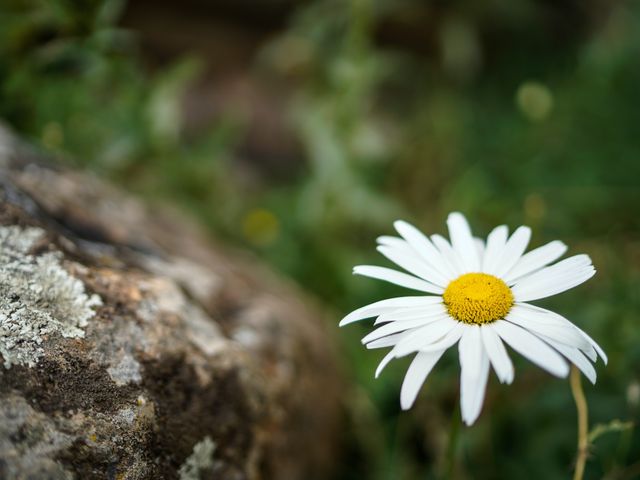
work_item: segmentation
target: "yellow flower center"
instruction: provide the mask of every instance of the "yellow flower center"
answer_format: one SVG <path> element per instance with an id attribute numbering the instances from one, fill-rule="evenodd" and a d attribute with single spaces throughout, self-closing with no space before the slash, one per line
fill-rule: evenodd
<path id="1" fill-rule="evenodd" d="M 469 324 L 482 324 L 489 323 L 505 317 L 514 303 L 514 297 L 509 287 L 500 279 L 492 275 L 481 273 L 467 273 L 450 282 L 443 295 L 444 303 L 450 315 L 459 321 Z"/>

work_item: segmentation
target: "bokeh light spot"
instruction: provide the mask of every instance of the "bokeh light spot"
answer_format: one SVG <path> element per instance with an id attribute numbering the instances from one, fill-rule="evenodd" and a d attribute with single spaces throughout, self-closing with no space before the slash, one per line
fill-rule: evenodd
<path id="1" fill-rule="evenodd" d="M 538 82 L 529 81 L 520 85 L 516 93 L 516 103 L 521 112 L 531 121 L 541 121 L 547 118 L 553 109 L 554 101 L 552 91 L 546 86 Z"/>

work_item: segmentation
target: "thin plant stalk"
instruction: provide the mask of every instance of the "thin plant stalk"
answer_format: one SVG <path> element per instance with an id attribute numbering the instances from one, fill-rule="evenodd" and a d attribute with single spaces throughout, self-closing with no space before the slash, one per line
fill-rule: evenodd
<path id="1" fill-rule="evenodd" d="M 571 390 L 575 401 L 578 419 L 578 434 L 577 457 L 573 480 L 582 480 L 584 475 L 585 467 L 588 454 L 589 443 L 588 436 L 588 407 L 582 386 L 579 369 L 572 365 L 571 367 L 570 382 Z"/>

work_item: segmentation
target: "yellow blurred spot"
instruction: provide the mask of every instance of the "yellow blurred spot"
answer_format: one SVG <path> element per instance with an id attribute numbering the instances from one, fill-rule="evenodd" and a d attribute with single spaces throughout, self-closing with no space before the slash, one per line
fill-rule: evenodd
<path id="1" fill-rule="evenodd" d="M 554 104 L 553 95 L 550 89 L 546 86 L 538 82 L 526 82 L 520 85 L 516 93 L 516 102 L 518 107 L 527 118 L 533 121 L 541 121 L 548 117 L 552 110 Z"/>
<path id="2" fill-rule="evenodd" d="M 62 145 L 64 137 L 64 133 L 62 128 L 59 123 L 55 122 L 49 122 L 44 126 L 42 134 L 42 143 L 47 149 L 54 150 L 58 148 Z"/>
<path id="3" fill-rule="evenodd" d="M 89 435 L 89 440 L 93 442 L 96 442 L 97 440 L 97 436 L 96 434 L 93 434 Z"/>
<path id="4" fill-rule="evenodd" d="M 540 220 L 545 216 L 546 212 L 546 204 L 542 196 L 536 193 L 533 193 L 528 195 L 525 199 L 524 204 L 524 208 L 526 216 L 533 221 Z"/>
<path id="5" fill-rule="evenodd" d="M 273 243 L 276 239 L 279 233 L 279 222 L 277 218 L 271 211 L 260 208 L 251 210 L 244 218 L 242 226 L 244 236 L 252 243 L 262 246 L 266 246 Z"/>

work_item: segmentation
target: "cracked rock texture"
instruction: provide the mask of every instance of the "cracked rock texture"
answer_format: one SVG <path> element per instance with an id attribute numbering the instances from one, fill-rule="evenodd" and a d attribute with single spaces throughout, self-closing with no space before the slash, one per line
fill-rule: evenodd
<path id="1" fill-rule="evenodd" d="M 92 176 L 51 166 L 0 126 L 0 408 L 0 479 L 248 479 L 330 479 L 340 436 L 340 380 L 327 323 L 299 292 L 245 255 L 213 244 L 176 213 L 154 211 Z"/>

